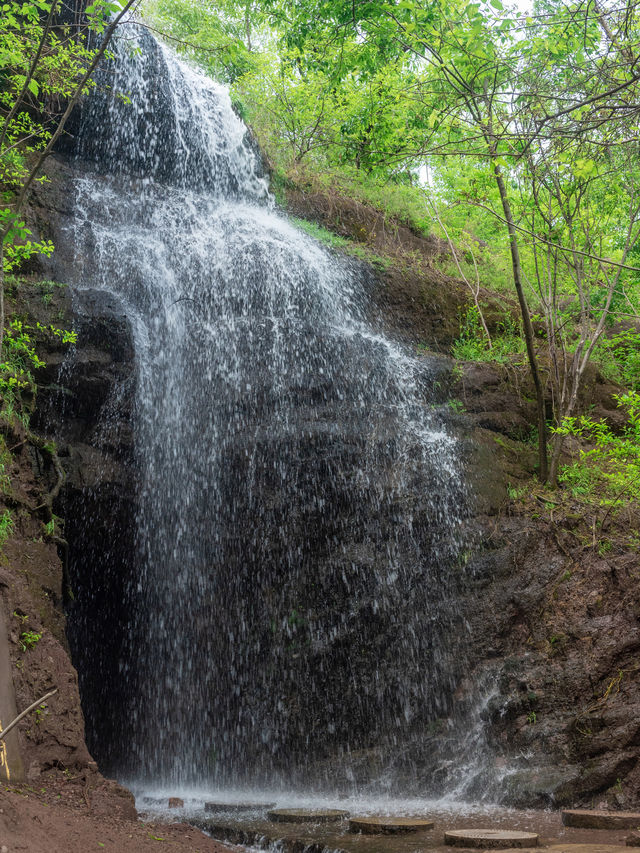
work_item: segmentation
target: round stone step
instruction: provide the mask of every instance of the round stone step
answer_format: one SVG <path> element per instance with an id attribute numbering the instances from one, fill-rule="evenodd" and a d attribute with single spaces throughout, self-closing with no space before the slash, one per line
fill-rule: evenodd
<path id="1" fill-rule="evenodd" d="M 589 810 L 575 809 L 575 810 L 562 810 L 562 821 L 565 826 L 580 828 L 601 829 L 640 829 L 640 813 L 620 811 L 616 812 L 603 810 Z"/>
<path id="2" fill-rule="evenodd" d="M 550 845 L 546 850 L 550 853 L 629 853 L 626 847 L 619 844 L 604 844 L 582 843 L 569 843 L 565 844 L 558 844 Z"/>
<path id="3" fill-rule="evenodd" d="M 234 813 L 238 812 L 261 811 L 274 808 L 276 804 L 275 802 L 237 802 L 233 803 L 205 802 L 204 806 L 205 812 Z"/>
<path id="4" fill-rule="evenodd" d="M 328 823 L 341 821 L 349 817 L 349 812 L 336 809 L 276 809 L 278 810 L 269 811 L 267 815 L 270 820 L 275 822 L 306 823 Z"/>
<path id="5" fill-rule="evenodd" d="M 351 832 L 358 832 L 366 834 L 394 834 L 414 832 L 428 830 L 434 827 L 434 822 L 423 818 L 409 817 L 356 817 L 349 820 L 349 828 Z"/>
<path id="6" fill-rule="evenodd" d="M 182 798 L 176 797 L 170 797 L 168 801 L 168 806 L 170 809 L 179 808 L 184 808 L 184 802 Z"/>
<path id="7" fill-rule="evenodd" d="M 539 839 L 537 834 L 513 830 L 481 829 L 463 829 L 446 831 L 444 835 L 445 844 L 455 846 L 471 848 L 496 849 L 521 848 L 537 847 Z"/>

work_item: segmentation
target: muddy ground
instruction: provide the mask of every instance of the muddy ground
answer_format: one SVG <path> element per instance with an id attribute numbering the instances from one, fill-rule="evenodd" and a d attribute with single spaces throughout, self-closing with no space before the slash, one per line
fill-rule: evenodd
<path id="1" fill-rule="evenodd" d="M 85 853 L 102 850 L 117 853 L 134 853 L 169 849 L 178 853 L 220 853 L 231 848 L 209 838 L 197 829 L 182 823 L 170 824 L 153 822 L 145 823 L 137 819 L 132 796 L 116 784 L 103 779 L 97 774 L 64 775 L 58 773 L 39 778 L 38 784 L 0 788 L 0 849 L 5 853 Z"/>

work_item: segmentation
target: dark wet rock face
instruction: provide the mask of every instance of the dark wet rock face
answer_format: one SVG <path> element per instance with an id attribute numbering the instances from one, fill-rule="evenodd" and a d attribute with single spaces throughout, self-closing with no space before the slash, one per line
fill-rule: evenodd
<path id="1" fill-rule="evenodd" d="M 638 803 L 639 777 L 638 757 L 640 684 L 635 676 L 640 636 L 640 601 L 635 554 L 621 552 L 601 555 L 592 547 L 576 548 L 575 534 L 550 520 L 508 515 L 509 503 L 504 502 L 498 515 L 485 520 L 486 546 L 473 558 L 470 567 L 476 579 L 467 605 L 479 659 L 472 672 L 471 681 L 486 686 L 481 715 L 485 721 L 488 778 L 493 777 L 494 796 L 516 805 L 600 805 L 626 809 Z M 514 463 L 503 450 L 512 474 Z"/>
<path id="2" fill-rule="evenodd" d="M 55 436 L 67 479 L 54 508 L 65 521 L 65 536 L 70 548 L 61 556 L 67 565 L 62 590 L 67 609 L 68 639 L 74 663 L 80 674 L 80 684 L 87 727 L 87 745 L 97 760 L 102 761 L 105 741 L 94 736 L 97 729 L 107 731 L 109 742 L 117 741 L 126 722 L 122 710 L 126 701 L 120 674 L 123 638 L 128 621 L 125 592 L 133 568 L 134 530 L 137 496 L 132 430 L 133 350 L 131 328 L 120 304 L 104 293 L 88 291 L 73 295 L 66 288 L 56 295 L 55 315 L 59 324 L 77 332 L 77 345 L 40 349 L 47 366 L 38 372 L 38 407 L 33 419 L 34 428 L 49 436 Z M 31 315 L 53 314 L 52 306 L 38 306 L 38 295 L 31 302 Z"/>

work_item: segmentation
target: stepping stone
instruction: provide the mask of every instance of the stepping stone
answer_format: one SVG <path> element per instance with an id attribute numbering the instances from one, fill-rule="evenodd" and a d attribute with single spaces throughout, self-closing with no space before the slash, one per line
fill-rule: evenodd
<path id="1" fill-rule="evenodd" d="M 640 813 L 620 811 L 615 812 L 602 810 L 562 810 L 562 821 L 565 826 L 595 829 L 640 829 Z"/>
<path id="2" fill-rule="evenodd" d="M 626 846 L 640 847 L 640 833 L 631 833 L 626 839 Z"/>
<path id="3" fill-rule="evenodd" d="M 421 818 L 407 817 L 365 817 L 361 818 L 351 818 L 349 822 L 349 828 L 351 832 L 360 832 L 366 834 L 394 834 L 414 832 L 432 829 L 434 825 L 433 821 Z"/>
<path id="4" fill-rule="evenodd" d="M 181 808 L 185 805 L 183 799 L 176 797 L 171 797 L 168 802 L 168 806 L 170 809 L 177 808 Z"/>
<path id="5" fill-rule="evenodd" d="M 560 844 L 550 845 L 547 849 L 547 853 L 630 853 L 625 846 L 612 844 L 595 844 L 585 843 L 575 844 L 569 843 L 564 845 Z"/>
<path id="6" fill-rule="evenodd" d="M 145 796 L 141 799 L 143 803 L 153 805 L 164 805 L 166 802 L 166 798 L 149 796 Z"/>
<path id="7" fill-rule="evenodd" d="M 471 848 L 496 849 L 521 848 L 537 847 L 539 839 L 538 834 L 518 831 L 490 829 L 462 829 L 445 832 L 444 836 L 445 844 L 455 846 Z"/>
<path id="8" fill-rule="evenodd" d="M 233 812 L 260 811 L 272 808 L 277 804 L 274 802 L 250 802 L 228 803 L 205 802 L 204 806 L 205 812 Z"/>
<path id="9" fill-rule="evenodd" d="M 276 822 L 283 822 L 300 823 L 304 822 L 315 823 L 325 823 L 338 822 L 349 817 L 349 812 L 336 809 L 280 809 L 269 811 L 267 815 L 270 820 Z"/>

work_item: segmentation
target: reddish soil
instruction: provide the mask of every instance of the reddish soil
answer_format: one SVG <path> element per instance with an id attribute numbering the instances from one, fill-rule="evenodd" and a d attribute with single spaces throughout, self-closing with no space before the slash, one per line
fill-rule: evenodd
<path id="1" fill-rule="evenodd" d="M 231 848 L 209 838 L 198 830 L 185 824 L 172 824 L 144 823 L 137 819 L 132 796 L 116 784 L 93 774 L 87 777 L 67 778 L 58 773 L 55 777 L 40 777 L 38 786 L 4 787 L 0 789 L 0 849 L 5 853 L 24 851 L 28 853 L 86 853 L 93 850 L 126 853 L 169 849 L 178 853 L 225 853 Z"/>

